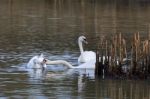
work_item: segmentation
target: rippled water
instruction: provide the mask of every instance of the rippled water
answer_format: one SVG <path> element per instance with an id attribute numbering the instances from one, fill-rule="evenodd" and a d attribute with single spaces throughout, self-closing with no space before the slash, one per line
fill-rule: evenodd
<path id="1" fill-rule="evenodd" d="M 51 60 L 57 60 L 59 59 L 66 60 L 72 64 L 77 65 L 77 60 L 80 53 L 78 48 L 77 41 L 78 36 L 83 35 L 87 37 L 89 44 L 85 46 L 86 50 L 96 50 L 97 39 L 96 38 L 100 35 L 105 35 L 110 36 L 115 33 L 122 32 L 126 39 L 129 40 L 132 34 L 136 32 L 140 32 L 142 38 L 146 38 L 149 31 L 150 33 L 150 4 L 149 0 L 88 0 L 1 0 L 0 3 L 0 72 L 0 99 L 43 99 L 150 99 L 150 87 L 149 80 L 136 80 L 98 79 L 94 77 L 94 70 L 76 69 L 68 69 L 60 65 L 55 65 L 49 66 L 47 71 L 25 69 L 25 67 L 30 58 L 41 53 L 45 54 L 45 57 Z"/>

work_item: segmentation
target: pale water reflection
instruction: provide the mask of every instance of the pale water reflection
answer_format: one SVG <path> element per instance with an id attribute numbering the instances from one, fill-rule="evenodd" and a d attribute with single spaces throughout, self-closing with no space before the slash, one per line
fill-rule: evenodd
<path id="1" fill-rule="evenodd" d="M 150 30 L 150 0 L 81 0 L 0 0 L 0 69 L 0 99 L 69 99 L 150 99 L 150 87 L 149 80 L 134 80 L 98 79 L 94 77 L 94 70 L 77 69 L 73 70 L 72 69 L 68 69 L 60 65 L 50 66 L 47 71 L 35 70 L 26 70 L 25 67 L 30 58 L 41 53 L 45 54 L 45 57 L 51 60 L 56 60 L 60 59 L 65 60 L 76 66 L 78 65 L 77 60 L 80 53 L 78 48 L 77 41 L 78 36 L 83 35 L 87 37 L 89 44 L 85 46 L 85 50 L 95 50 L 97 45 L 97 39 L 95 39 L 101 35 L 107 35 L 110 37 L 115 33 L 122 32 L 125 38 L 130 44 L 131 35 L 136 32 L 140 32 L 142 38 L 145 38 Z"/>

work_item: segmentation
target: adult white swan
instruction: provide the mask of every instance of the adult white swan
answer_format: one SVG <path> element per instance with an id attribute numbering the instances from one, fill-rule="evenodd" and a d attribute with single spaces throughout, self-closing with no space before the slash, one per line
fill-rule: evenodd
<path id="1" fill-rule="evenodd" d="M 84 63 L 92 60 L 95 61 L 96 60 L 96 56 L 95 52 L 91 51 L 84 51 L 83 47 L 83 43 L 87 44 L 86 37 L 84 36 L 80 36 L 78 39 L 78 43 L 81 55 L 80 53 L 80 55 L 78 59 L 78 63 Z"/>
<path id="2" fill-rule="evenodd" d="M 43 55 L 43 54 L 39 55 L 38 55 L 31 58 L 28 63 L 27 66 L 28 69 L 35 68 L 46 68 L 46 61 Z"/>

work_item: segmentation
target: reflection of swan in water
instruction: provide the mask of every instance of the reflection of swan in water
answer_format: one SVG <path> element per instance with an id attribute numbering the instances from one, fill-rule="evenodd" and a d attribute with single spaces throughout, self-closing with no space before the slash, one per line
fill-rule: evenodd
<path id="1" fill-rule="evenodd" d="M 27 68 L 46 68 L 46 66 L 45 62 L 46 62 L 44 57 L 42 53 L 41 55 L 32 57 L 29 61 L 27 65 Z"/>
<path id="2" fill-rule="evenodd" d="M 91 80 L 95 79 L 94 70 L 95 69 L 86 69 L 86 72 L 85 69 L 66 69 L 68 70 L 64 70 L 63 72 L 54 72 L 56 73 L 52 72 L 47 72 L 46 76 L 45 77 L 46 79 L 52 81 L 57 80 L 61 80 L 62 82 L 62 80 L 67 78 L 69 79 L 73 79 L 72 81 L 76 80 L 77 87 L 77 91 L 80 93 L 83 92 L 83 91 L 86 86 L 87 81 L 86 83 L 87 79 L 88 81 Z"/>
<path id="3" fill-rule="evenodd" d="M 84 52 L 82 43 L 86 43 L 87 45 L 86 37 L 84 36 L 80 36 L 78 39 L 78 43 L 81 54 L 78 59 L 79 64 L 80 63 L 87 62 L 92 60 L 96 60 L 96 56 L 95 52 L 91 51 L 85 51 Z"/>
<path id="4" fill-rule="evenodd" d="M 41 69 L 37 68 L 39 69 L 28 69 L 28 72 L 31 79 L 43 79 L 44 78 L 46 74 L 46 70 L 45 69 Z"/>

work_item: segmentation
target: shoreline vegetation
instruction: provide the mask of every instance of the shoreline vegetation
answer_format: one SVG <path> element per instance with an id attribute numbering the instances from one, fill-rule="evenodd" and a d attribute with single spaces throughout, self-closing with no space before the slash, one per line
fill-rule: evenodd
<path id="1" fill-rule="evenodd" d="M 127 41 L 122 35 L 122 33 L 120 33 L 113 35 L 108 41 L 107 37 L 101 36 L 101 38 L 99 38 L 99 42 L 97 46 L 96 57 L 95 74 L 97 77 L 101 77 L 104 78 L 104 76 L 107 77 L 117 78 L 126 79 L 148 79 L 150 76 L 150 33 L 148 34 L 147 39 L 141 39 L 140 34 L 138 33 L 134 33 L 133 37 L 131 39 L 131 43 L 130 41 L 127 45 Z"/>

